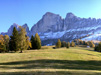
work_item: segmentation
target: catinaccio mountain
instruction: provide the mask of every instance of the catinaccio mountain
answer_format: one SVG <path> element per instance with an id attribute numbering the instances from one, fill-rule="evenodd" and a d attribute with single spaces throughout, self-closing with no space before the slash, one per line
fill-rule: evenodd
<path id="1" fill-rule="evenodd" d="M 67 13 L 66 18 L 63 19 L 62 17 L 57 14 L 51 13 L 52 12 L 47 12 L 47 13 L 43 15 L 41 19 L 34 25 L 32 27 L 30 31 L 29 28 L 27 24 L 22 25 L 22 28 L 23 26 L 26 30 L 28 36 L 31 37 L 31 35 L 35 35 L 35 33 L 38 33 L 40 36 L 41 40 L 45 41 L 45 40 L 50 42 L 45 43 L 47 44 L 48 43 L 54 44 L 53 43 L 55 42 L 51 41 L 48 40 L 61 39 L 63 42 L 63 40 L 66 41 L 70 41 L 74 39 L 81 38 L 82 36 L 83 40 L 87 40 L 87 39 L 91 40 L 95 39 L 93 40 L 100 40 L 101 42 L 101 19 L 89 18 L 81 18 L 76 16 L 72 13 Z M 16 27 L 18 30 L 19 26 L 19 25 L 15 23 L 8 29 L 8 32 L 4 33 L 4 32 L 0 34 L 5 35 L 9 35 L 9 37 L 12 33 L 13 28 Z M 97 35 L 98 36 L 93 36 L 93 35 Z"/>

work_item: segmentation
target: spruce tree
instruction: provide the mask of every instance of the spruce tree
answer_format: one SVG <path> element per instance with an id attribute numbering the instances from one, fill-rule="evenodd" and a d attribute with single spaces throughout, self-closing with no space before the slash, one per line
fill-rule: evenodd
<path id="1" fill-rule="evenodd" d="M 98 51 L 101 52 L 101 41 L 98 45 Z"/>
<path id="2" fill-rule="evenodd" d="M 61 42 L 59 38 L 57 44 L 56 42 L 56 47 L 59 48 L 61 47 Z"/>
<path id="3" fill-rule="evenodd" d="M 36 43 L 35 38 L 32 34 L 31 39 L 32 40 L 30 40 L 32 45 L 32 49 L 38 49 L 36 47 Z"/>
<path id="4" fill-rule="evenodd" d="M 39 36 L 37 32 L 35 35 L 35 42 L 36 46 L 35 44 L 36 48 L 37 49 L 41 49 L 41 41 Z"/>
<path id="5" fill-rule="evenodd" d="M 12 36 L 10 36 L 9 47 L 9 49 L 13 51 L 17 51 L 18 49 L 18 32 L 16 28 L 14 27 L 13 29 Z"/>
<path id="6" fill-rule="evenodd" d="M 95 47 L 95 51 L 101 52 L 101 42 L 96 46 Z"/>
<path id="7" fill-rule="evenodd" d="M 61 42 L 61 47 L 66 47 L 66 42 L 64 41 Z"/>

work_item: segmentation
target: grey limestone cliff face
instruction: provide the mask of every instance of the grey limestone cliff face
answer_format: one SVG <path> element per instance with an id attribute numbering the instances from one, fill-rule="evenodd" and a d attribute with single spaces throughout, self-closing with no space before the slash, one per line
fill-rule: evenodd
<path id="1" fill-rule="evenodd" d="M 15 26 L 18 31 L 19 25 L 15 23 L 12 25 L 11 26 L 8 30 L 7 35 L 11 36 L 13 31 L 13 29 Z"/>
<path id="2" fill-rule="evenodd" d="M 45 39 L 49 39 L 51 38 L 53 39 L 56 38 L 54 39 L 59 38 L 65 40 L 71 40 L 77 38 L 79 38 L 86 35 L 91 34 L 97 31 L 98 29 L 101 33 L 101 19 L 89 18 L 81 18 L 76 16 L 72 13 L 67 13 L 66 18 L 64 19 L 60 18 L 62 17 L 60 16 L 59 15 L 48 12 L 42 17 L 41 21 L 40 19 L 38 23 L 37 21 L 37 24 L 34 25 L 31 30 L 31 35 L 34 35 L 36 33 L 41 33 L 40 36 L 41 34 L 43 38 L 44 37 L 44 41 Z M 54 35 L 60 35 L 59 37 Z M 44 35 L 44 33 L 48 33 L 47 34 Z M 51 34 L 48 34 L 49 33 L 52 32 Z M 50 37 L 52 36 L 56 36 L 54 37 Z M 61 35 L 62 32 L 62 37 Z M 52 35 L 50 36 L 48 35 Z"/>
<path id="3" fill-rule="evenodd" d="M 27 24 L 22 25 L 22 28 L 23 26 L 26 30 L 28 36 L 30 37 L 31 35 L 35 35 L 35 33 L 39 33 L 40 37 L 42 37 L 41 39 L 45 40 L 50 39 L 56 39 L 60 38 L 60 39 L 65 41 L 66 40 L 71 40 L 77 38 L 79 38 L 86 35 L 94 33 L 92 34 L 99 34 L 97 33 L 101 34 L 101 19 L 89 18 L 81 18 L 76 16 L 72 13 L 67 13 L 66 18 L 64 19 L 60 18 L 62 17 L 57 14 L 51 13 L 52 12 L 47 12 L 46 14 L 42 16 L 42 19 L 38 21 L 35 25 L 32 26 L 31 30 L 29 30 L 29 28 Z M 10 28 L 9 28 L 7 33 L 0 33 L 4 35 L 9 35 L 9 37 L 12 33 L 14 27 L 16 27 L 18 30 L 19 26 L 19 25 L 14 23 L 13 26 L 12 24 Z"/>
<path id="4" fill-rule="evenodd" d="M 86 28 L 91 27 L 89 28 L 95 27 L 95 29 L 98 25 L 100 28 L 101 24 L 101 19 L 89 18 L 82 18 L 78 17 L 71 13 L 67 13 L 66 17 L 64 21 L 65 30 L 72 29 Z"/>
<path id="5" fill-rule="evenodd" d="M 13 29 L 15 26 L 18 31 L 19 29 L 19 25 L 15 23 L 13 23 L 8 30 L 8 32 L 4 32 L 0 33 L 3 35 L 7 35 L 11 36 L 13 31 Z M 28 26 L 29 25 L 26 24 L 22 25 L 23 29 L 24 27 L 26 31 L 28 36 L 30 35 L 30 31 Z"/>
<path id="6" fill-rule="evenodd" d="M 67 31 L 69 30 L 69 32 L 67 32 L 60 38 L 63 39 L 70 39 L 79 38 L 85 35 L 92 34 L 93 34 L 99 31 L 100 33 L 101 31 L 101 19 L 89 18 L 82 18 L 78 17 L 71 13 L 67 13 L 66 18 L 64 20 L 64 30 Z"/>
<path id="7" fill-rule="evenodd" d="M 29 28 L 27 24 L 25 24 L 21 26 L 26 30 L 28 36 L 30 36 L 30 32 Z"/>
<path id="8" fill-rule="evenodd" d="M 33 34 L 38 33 L 42 32 L 40 33 L 51 32 L 49 31 L 53 32 L 62 31 L 63 29 L 63 19 L 58 15 L 48 12 L 42 17 L 42 19 L 41 20 L 36 23 L 38 24 L 35 24 L 31 29 L 31 33 Z"/>
<path id="9" fill-rule="evenodd" d="M 64 30 L 72 29 L 78 27 L 76 26 L 79 26 L 74 24 L 81 20 L 82 19 L 75 16 L 75 15 L 71 13 L 67 13 L 66 18 L 64 20 Z"/>

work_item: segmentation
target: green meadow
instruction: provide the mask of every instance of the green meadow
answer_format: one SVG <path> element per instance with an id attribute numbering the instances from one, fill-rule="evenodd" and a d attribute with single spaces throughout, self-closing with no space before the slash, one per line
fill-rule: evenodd
<path id="1" fill-rule="evenodd" d="M 65 48 L 61 48 L 53 49 L 54 46 L 43 46 L 42 49 L 38 50 L 24 50 L 23 53 L 15 52 L 17 53 L 0 53 L 0 75 L 101 75 L 101 54 L 100 52 L 96 52 L 92 49 L 94 48 L 78 47 L 70 47 L 69 49 Z"/>

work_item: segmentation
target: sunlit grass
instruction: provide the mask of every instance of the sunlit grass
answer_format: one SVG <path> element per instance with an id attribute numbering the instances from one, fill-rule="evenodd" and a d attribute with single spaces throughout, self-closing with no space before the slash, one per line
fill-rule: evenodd
<path id="1" fill-rule="evenodd" d="M 79 47 L 72 47 L 68 49 L 66 48 L 52 49 L 54 48 L 51 48 L 55 46 L 48 46 L 50 47 L 45 46 L 43 47 L 41 48 L 43 49 L 37 50 L 24 50 L 23 53 L 18 53 L 20 52 L 14 53 L 1 53 L 0 56 L 0 75 L 8 75 L 6 74 L 15 75 L 65 75 L 69 74 L 74 75 L 89 75 L 87 74 L 93 75 L 91 74 L 96 75 L 100 75 L 101 73 L 101 53 L 93 51 L 93 48 Z"/>

